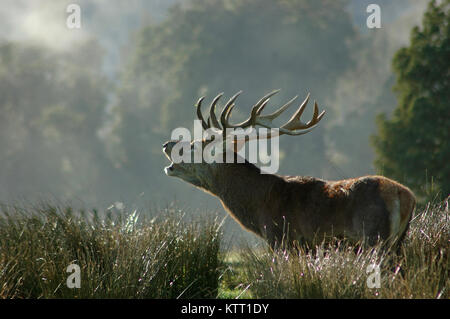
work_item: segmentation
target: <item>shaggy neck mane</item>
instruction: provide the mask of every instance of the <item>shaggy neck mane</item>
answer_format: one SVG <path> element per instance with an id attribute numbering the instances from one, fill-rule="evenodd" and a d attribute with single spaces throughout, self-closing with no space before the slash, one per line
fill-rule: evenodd
<path id="1" fill-rule="evenodd" d="M 285 184 L 284 179 L 280 176 L 269 174 L 262 174 L 261 169 L 245 160 L 245 163 L 234 163 L 230 164 L 226 163 L 220 164 L 220 169 L 217 170 L 214 183 L 206 189 L 221 200 L 224 207 L 236 221 L 246 228 L 262 236 L 261 225 L 265 222 L 264 216 L 260 216 L 268 202 L 275 200 L 280 190 L 280 186 Z"/>

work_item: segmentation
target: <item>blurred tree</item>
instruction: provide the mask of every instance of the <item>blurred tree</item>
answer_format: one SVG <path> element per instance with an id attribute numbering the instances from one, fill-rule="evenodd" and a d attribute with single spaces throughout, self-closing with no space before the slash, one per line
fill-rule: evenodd
<path id="1" fill-rule="evenodd" d="M 395 178 L 409 186 L 420 196 L 431 195 L 439 190 L 444 197 L 450 193 L 450 168 L 448 164 L 450 157 L 450 114 L 449 110 L 450 92 L 449 82 L 450 76 L 450 0 L 444 0 L 441 4 L 431 1 L 424 16 L 422 29 L 416 27 L 412 30 L 410 46 L 399 50 L 393 60 L 393 67 L 397 76 L 395 90 L 399 99 L 398 105 L 393 114 L 392 118 L 388 119 L 384 113 L 377 118 L 378 134 L 372 138 L 376 151 L 376 166 L 383 174 Z"/>
<path id="2" fill-rule="evenodd" d="M 397 101 L 392 89 L 395 80 L 392 69 L 392 60 L 395 53 L 402 47 L 409 43 L 409 35 L 412 27 L 420 23 L 427 4 L 422 0 L 376 1 L 382 11 L 382 29 L 368 29 L 366 23 L 367 16 L 366 7 L 374 1 L 366 0 L 351 1 L 349 10 L 353 13 L 355 24 L 359 31 L 359 36 L 352 51 L 353 65 L 337 79 L 335 95 L 326 103 L 333 113 L 327 119 L 327 126 L 325 134 L 327 155 L 336 167 L 329 170 L 327 177 L 336 172 L 341 172 L 335 178 L 355 177 L 363 175 L 374 174 L 376 170 L 374 165 L 375 151 L 369 142 L 370 136 L 376 133 L 375 118 L 377 114 L 384 112 L 389 115 L 393 112 Z"/>
<path id="3" fill-rule="evenodd" d="M 13 43 L 4 43 L 0 45 L 0 127 L 0 199 L 30 196 L 31 198 L 43 195 L 54 194 L 56 198 L 82 198 L 87 201 L 95 201 L 97 197 L 104 198 L 104 194 L 99 194 L 104 187 L 102 174 L 107 174 L 108 163 L 105 159 L 103 145 L 97 134 L 107 101 L 106 91 L 107 82 L 100 72 L 102 54 L 97 43 L 89 41 L 82 46 L 67 52 L 56 52 L 43 47 Z"/>
<path id="4" fill-rule="evenodd" d="M 322 102 L 332 96 L 337 77 L 351 65 L 351 43 L 356 34 L 345 8 L 346 1 L 323 0 L 319 1 L 298 0 L 294 1 L 252 0 L 243 1 L 233 0 L 193 0 L 185 4 L 173 7 L 163 22 L 145 27 L 136 37 L 137 47 L 124 72 L 117 102 L 115 128 L 116 139 L 111 141 L 109 146 L 118 166 L 124 167 L 133 177 L 133 181 L 142 183 L 136 187 L 149 188 L 151 182 L 160 191 L 166 177 L 151 170 L 155 167 L 160 173 L 165 162 L 161 152 L 161 143 L 170 138 L 171 129 L 179 126 L 192 127 L 194 116 L 194 104 L 201 95 L 206 95 L 209 101 L 220 92 L 226 92 L 225 100 L 240 89 L 244 90 L 233 115 L 233 122 L 247 117 L 250 107 L 264 94 L 274 89 L 281 88 L 281 92 L 267 108 L 268 112 L 298 93 L 303 99 L 310 90 L 313 99 L 317 100 L 321 108 L 329 109 Z M 310 134 L 295 138 L 283 137 L 280 147 L 288 154 L 282 161 L 281 170 L 292 174 L 321 175 L 326 162 L 323 141 L 324 128 L 328 121 L 326 116 L 319 127 Z M 310 109 L 305 114 L 305 119 L 313 113 Z M 285 114 L 284 121 L 291 114 Z"/>

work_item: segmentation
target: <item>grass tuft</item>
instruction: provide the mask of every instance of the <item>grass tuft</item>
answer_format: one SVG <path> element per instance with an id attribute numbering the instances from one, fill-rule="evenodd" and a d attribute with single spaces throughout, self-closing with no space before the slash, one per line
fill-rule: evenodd
<path id="1" fill-rule="evenodd" d="M 109 210 L 102 214 L 96 211 L 75 211 L 69 207 L 64 208 L 42 204 L 36 207 L 2 207 L 0 214 L 0 298 L 439 298 L 446 299 L 450 298 L 449 259 L 448 252 L 450 236 L 448 197 L 444 202 L 430 204 L 416 211 L 404 241 L 395 253 L 387 251 L 381 242 L 374 247 L 356 246 L 344 241 L 323 242 L 310 251 L 298 246 L 296 250 L 245 247 L 234 251 L 221 251 L 221 224 L 215 219 L 186 221 L 181 212 L 172 207 L 162 211 L 155 219 L 140 217 L 136 211 L 129 213 Z M 81 272 L 81 288 L 68 288 L 66 282 L 69 275 L 66 270 L 70 264 L 78 264 Z M 380 280 L 377 288 L 377 270 Z"/>
<path id="2" fill-rule="evenodd" d="M 239 266 L 244 275 L 239 275 L 247 280 L 241 282 L 241 286 L 250 286 L 252 297 L 257 298 L 444 298 L 449 299 L 449 258 L 448 254 L 450 225 L 448 200 L 437 204 L 429 204 L 414 217 L 406 237 L 397 253 L 389 252 L 382 248 L 382 242 L 374 247 L 357 248 L 345 242 L 339 241 L 318 245 L 314 251 L 304 251 L 301 247 L 295 252 L 279 249 L 274 252 L 269 249 L 257 250 L 249 248 L 240 253 Z M 376 285 L 377 266 L 379 269 L 379 289 Z"/>
<path id="3" fill-rule="evenodd" d="M 185 222 L 181 213 L 171 209 L 167 209 L 154 219 L 139 217 L 136 211 L 130 214 L 120 213 L 114 214 L 110 211 L 100 218 L 98 212 L 74 211 L 69 207 L 63 208 L 47 205 L 31 208 L 3 207 L 0 217 L 0 298 L 213 298 L 217 296 L 221 266 L 221 260 L 219 252 L 221 236 L 220 224 L 215 220 Z M 66 282 L 69 275 L 66 270 L 71 263 L 80 266 L 81 288 L 68 288 Z"/>

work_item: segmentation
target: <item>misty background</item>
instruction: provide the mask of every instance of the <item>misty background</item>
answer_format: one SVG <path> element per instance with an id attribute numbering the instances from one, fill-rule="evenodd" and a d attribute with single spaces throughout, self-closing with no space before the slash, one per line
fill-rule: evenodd
<path id="1" fill-rule="evenodd" d="M 228 97 L 240 90 L 245 91 L 238 99 L 233 121 L 243 120 L 257 99 L 275 88 L 283 90 L 269 102 L 267 113 L 298 94 L 302 100 L 308 92 L 327 113 L 318 127 L 309 134 L 297 137 L 285 136 L 280 138 L 280 174 L 305 175 L 328 179 L 340 179 L 378 173 L 373 166 L 374 152 L 369 142 L 370 136 L 375 133 L 375 116 L 383 112 L 390 114 L 397 102 L 391 88 L 395 81 L 391 66 L 392 57 L 399 48 L 408 44 L 411 27 L 420 24 L 428 0 L 373 1 L 359 0 L 284 1 L 262 0 L 154 0 L 40 1 L 0 0 L 0 203 L 11 203 L 23 201 L 52 200 L 88 208 L 142 209 L 155 211 L 176 201 L 178 207 L 194 212 L 225 214 L 218 200 L 179 180 L 165 176 L 163 168 L 169 164 L 160 149 L 175 127 L 192 127 L 195 116 L 194 102 L 204 94 L 208 102 L 221 91 Z M 67 5 L 76 2 L 81 8 L 81 29 L 70 29 L 66 27 Z M 381 29 L 368 29 L 366 8 L 371 2 L 381 6 Z M 228 218 L 228 228 L 238 236 L 243 232 Z M 309 110 L 303 115 L 306 120 L 313 113 Z M 285 121 L 290 114 L 286 114 L 278 123 Z"/>

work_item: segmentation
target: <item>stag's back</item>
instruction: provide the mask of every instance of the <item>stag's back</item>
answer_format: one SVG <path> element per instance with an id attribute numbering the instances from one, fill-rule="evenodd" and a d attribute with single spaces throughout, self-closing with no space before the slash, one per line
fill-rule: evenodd
<path id="1" fill-rule="evenodd" d="M 320 239 L 325 235 L 351 238 L 358 240 L 364 237 L 368 238 L 370 243 L 374 243 L 378 239 L 402 238 L 406 232 L 415 204 L 415 198 L 412 192 L 406 187 L 396 182 L 381 176 L 367 176 L 358 178 L 335 181 L 325 181 L 320 179 L 300 177 L 286 177 L 286 187 L 280 195 L 282 203 L 281 215 L 277 219 L 284 218 L 289 222 L 289 230 L 293 236 L 298 236 L 310 242 L 315 238 Z"/>

